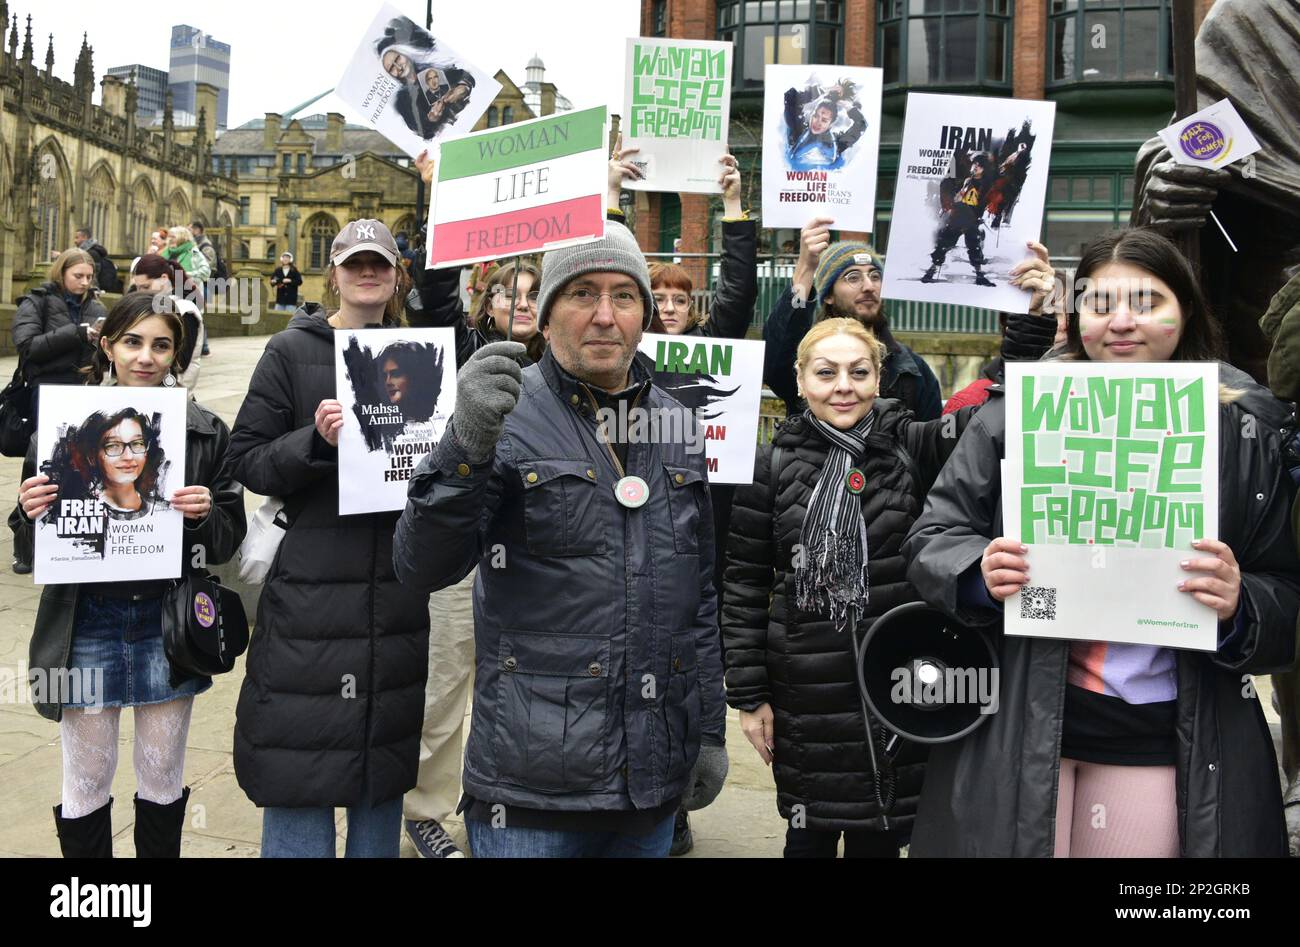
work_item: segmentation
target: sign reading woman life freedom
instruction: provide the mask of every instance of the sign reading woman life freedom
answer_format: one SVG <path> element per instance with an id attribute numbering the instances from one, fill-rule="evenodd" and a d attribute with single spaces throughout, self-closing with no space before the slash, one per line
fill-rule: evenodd
<path id="1" fill-rule="evenodd" d="M 757 439 L 765 343 L 752 340 L 718 340 L 700 337 L 645 333 L 639 346 L 640 356 L 654 375 L 654 383 L 676 399 L 695 418 L 694 441 L 688 433 L 687 418 L 679 411 L 657 415 L 614 419 L 631 438 L 637 436 L 638 424 L 644 438 L 660 441 L 685 438 L 689 449 L 705 451 L 709 483 L 746 484 L 752 482 Z"/>
<path id="2" fill-rule="evenodd" d="M 836 228 L 870 232 L 873 228 L 879 145 L 882 86 L 882 69 L 824 65 L 768 65 L 765 70 L 763 157 L 763 226 L 770 228 L 801 228 L 815 216 L 833 217 Z"/>
<path id="3" fill-rule="evenodd" d="M 732 75 L 732 43 L 639 37 L 627 39 L 626 82 L 624 105 L 623 147 L 641 149 L 629 159 L 645 173 L 645 179 L 624 181 L 627 189 L 670 192 L 720 193 L 721 159 L 727 153 Z"/>
<path id="4" fill-rule="evenodd" d="M 998 98 L 909 93 L 907 101 L 882 293 L 885 298 L 982 307 L 1009 312 L 1027 313 L 1032 294 L 1009 284 L 1010 268 L 1030 255 L 1026 243 L 1039 240 L 1046 192 L 1056 103 Z"/>
<path id="5" fill-rule="evenodd" d="M 1218 537 L 1219 484 L 1218 367 L 1201 363 L 1153 363 L 1122 365 L 1055 361 L 1007 364 L 1006 451 L 1003 490 L 1004 535 L 1028 545 L 1032 583 L 1005 602 L 1004 629 L 1007 634 L 1209 650 L 1217 648 L 1216 612 L 1175 587 L 1186 577 L 1180 561 L 1200 554 L 1190 545 L 1194 539 Z"/>
<path id="6" fill-rule="evenodd" d="M 41 386 L 37 452 L 38 470 L 59 486 L 57 497 L 35 527 L 34 580 L 39 584 L 102 582 L 175 578 L 181 575 L 184 554 L 183 515 L 169 506 L 170 495 L 184 485 L 187 396 L 184 389 L 46 385 Z"/>
<path id="7" fill-rule="evenodd" d="M 386 4 L 380 9 L 334 91 L 339 97 L 362 113 L 369 124 L 414 158 L 441 138 L 468 132 L 490 105 L 502 87 L 489 73 L 468 61 L 445 42 L 445 38 L 433 36 L 393 6 Z"/>
<path id="8" fill-rule="evenodd" d="M 456 363 L 454 330 L 450 328 L 369 329 L 335 333 L 336 361 L 336 391 L 343 408 L 344 424 L 339 437 L 339 515 L 399 510 L 405 507 L 408 482 L 416 468 L 443 436 L 455 404 Z"/>
<path id="9" fill-rule="evenodd" d="M 429 211 L 427 266 L 437 268 L 489 260 L 592 241 L 604 237 L 606 176 L 609 146 L 606 131 L 606 108 L 602 106 L 485 130 L 442 143 Z"/>

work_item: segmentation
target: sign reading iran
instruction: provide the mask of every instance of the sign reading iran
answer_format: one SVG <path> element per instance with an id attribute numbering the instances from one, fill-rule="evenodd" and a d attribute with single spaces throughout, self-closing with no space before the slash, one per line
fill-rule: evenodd
<path id="1" fill-rule="evenodd" d="M 710 484 L 746 484 L 752 482 L 757 441 L 765 342 L 750 340 L 714 339 L 705 337 L 645 334 L 638 348 L 644 365 L 653 373 L 654 383 L 682 404 L 695 417 L 694 436 L 690 436 L 686 425 L 671 427 L 672 418 L 651 419 L 653 427 L 657 421 L 659 437 L 666 439 L 677 429 L 686 439 L 687 451 L 704 450 Z"/>
<path id="2" fill-rule="evenodd" d="M 438 268 L 495 259 L 592 241 L 604 236 L 607 143 L 605 106 L 485 130 L 442 143 L 428 222 L 429 233 L 427 266 Z"/>
<path id="3" fill-rule="evenodd" d="M 1213 363 L 1149 363 L 1128 365 L 1057 362 L 1007 364 L 1006 455 L 1003 489 L 1004 534 L 1029 546 L 1032 582 L 1005 602 L 1004 630 L 1007 634 L 1214 651 L 1218 624 L 1215 612 L 1176 587 L 1186 576 L 1179 563 L 1195 554 L 1192 540 L 1218 538 L 1218 367 Z"/>

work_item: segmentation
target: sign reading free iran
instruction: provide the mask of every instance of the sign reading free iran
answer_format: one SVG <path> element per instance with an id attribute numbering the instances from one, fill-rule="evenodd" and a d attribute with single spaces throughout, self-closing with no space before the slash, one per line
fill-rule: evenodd
<path id="1" fill-rule="evenodd" d="M 605 106 L 480 131 L 441 144 L 429 213 L 427 266 L 439 268 L 501 258 L 596 240 L 604 235 L 607 143 Z"/>

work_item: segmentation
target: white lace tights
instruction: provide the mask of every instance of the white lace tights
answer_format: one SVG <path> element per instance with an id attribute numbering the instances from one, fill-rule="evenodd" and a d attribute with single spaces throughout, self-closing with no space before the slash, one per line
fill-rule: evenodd
<path id="1" fill-rule="evenodd" d="M 60 726 L 63 765 L 62 812 L 64 818 L 78 818 L 97 810 L 109 801 L 112 782 L 118 762 L 118 738 L 121 708 L 113 707 L 90 713 L 80 708 L 65 708 Z M 161 703 L 134 707 L 135 735 L 133 759 L 137 783 L 137 794 L 142 800 L 166 805 L 179 799 L 182 793 L 185 748 L 193 701 L 190 696 Z"/>

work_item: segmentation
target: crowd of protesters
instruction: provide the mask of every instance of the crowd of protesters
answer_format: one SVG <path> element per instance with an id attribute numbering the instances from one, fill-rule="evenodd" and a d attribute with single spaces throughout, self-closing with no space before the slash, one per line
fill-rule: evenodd
<path id="1" fill-rule="evenodd" d="M 213 566 L 231 558 L 246 530 L 242 490 L 283 500 L 287 531 L 263 586 L 236 712 L 233 762 L 240 787 L 262 811 L 262 856 L 332 857 L 336 808 L 346 809 L 348 856 L 396 857 L 403 831 L 423 857 L 462 857 L 444 822 L 462 814 L 474 857 L 668 856 L 693 847 L 688 812 L 711 804 L 727 777 L 726 708 L 774 778 L 788 857 L 874 856 L 1103 856 L 1285 855 L 1298 799 L 1283 799 L 1273 744 L 1257 698 L 1242 696 L 1242 675 L 1280 672 L 1294 665 L 1300 584 L 1289 440 L 1295 407 L 1225 361 L 1223 333 L 1188 260 L 1156 229 L 1133 228 L 1100 236 L 1084 251 L 1074 288 L 1060 284 L 1047 247 L 1030 243 L 1011 280 L 1028 298 L 1028 314 L 1005 314 L 1000 355 L 980 380 L 944 403 L 934 371 L 892 333 L 881 290 L 885 262 L 868 243 L 833 239 L 833 219 L 813 218 L 800 234 L 793 277 L 764 322 L 764 380 L 788 410 L 771 443 L 758 446 L 751 485 L 710 485 L 704 455 L 596 423 L 602 410 L 676 405 L 637 346 L 645 332 L 741 339 L 755 315 L 758 224 L 742 209 L 741 171 L 732 155 L 721 159 L 722 251 L 711 307 L 701 314 L 686 267 L 648 262 L 618 210 L 622 184 L 641 173 L 619 141 L 610 156 L 605 237 L 471 273 L 467 312 L 460 270 L 413 267 L 411 245 L 377 220 L 348 221 L 330 246 L 325 305 L 298 300 L 302 277 L 286 252 L 270 279 L 289 326 L 268 340 L 232 430 L 196 401 L 189 408 L 185 486 L 170 499 Z M 1117 364 L 1204 361 L 1219 366 L 1219 539 L 1195 542 L 1179 590 L 1216 614 L 1220 636 L 1213 652 L 1002 635 L 1001 604 L 1027 583 L 1033 555 L 1003 529 L 1000 468 L 1006 451 L 1003 364 L 1043 359 Z M 64 780 L 54 822 L 66 856 L 109 856 L 120 708 L 136 708 L 136 853 L 177 856 L 185 818 L 184 744 L 193 704 L 211 679 L 166 683 L 157 582 L 45 586 L 30 649 L 33 669 L 80 669 L 118 653 L 100 714 L 56 699 L 37 708 L 61 727 Z M 201 227 L 160 229 L 130 269 L 126 295 L 107 312 L 94 296 L 108 281 L 102 248 L 86 230 L 19 305 L 13 336 L 29 384 L 194 385 L 204 338 L 200 286 L 222 268 Z M 334 332 L 406 324 L 454 329 L 458 395 L 446 434 L 414 472 L 403 512 L 340 516 L 338 445 L 344 410 L 335 387 Z M 886 751 L 886 734 L 864 717 L 855 662 L 855 628 L 901 604 L 923 601 L 989 638 L 1001 666 L 1000 710 L 959 742 Z M 18 571 L 30 571 L 31 530 L 58 492 L 35 468 L 34 440 L 12 516 Z M 1299 276 L 1271 323 L 1276 346 L 1294 345 L 1300 328 Z M 1109 812 L 1105 831 L 1090 817 L 1099 803 Z M 467 701 L 473 720 L 462 752 Z"/>

